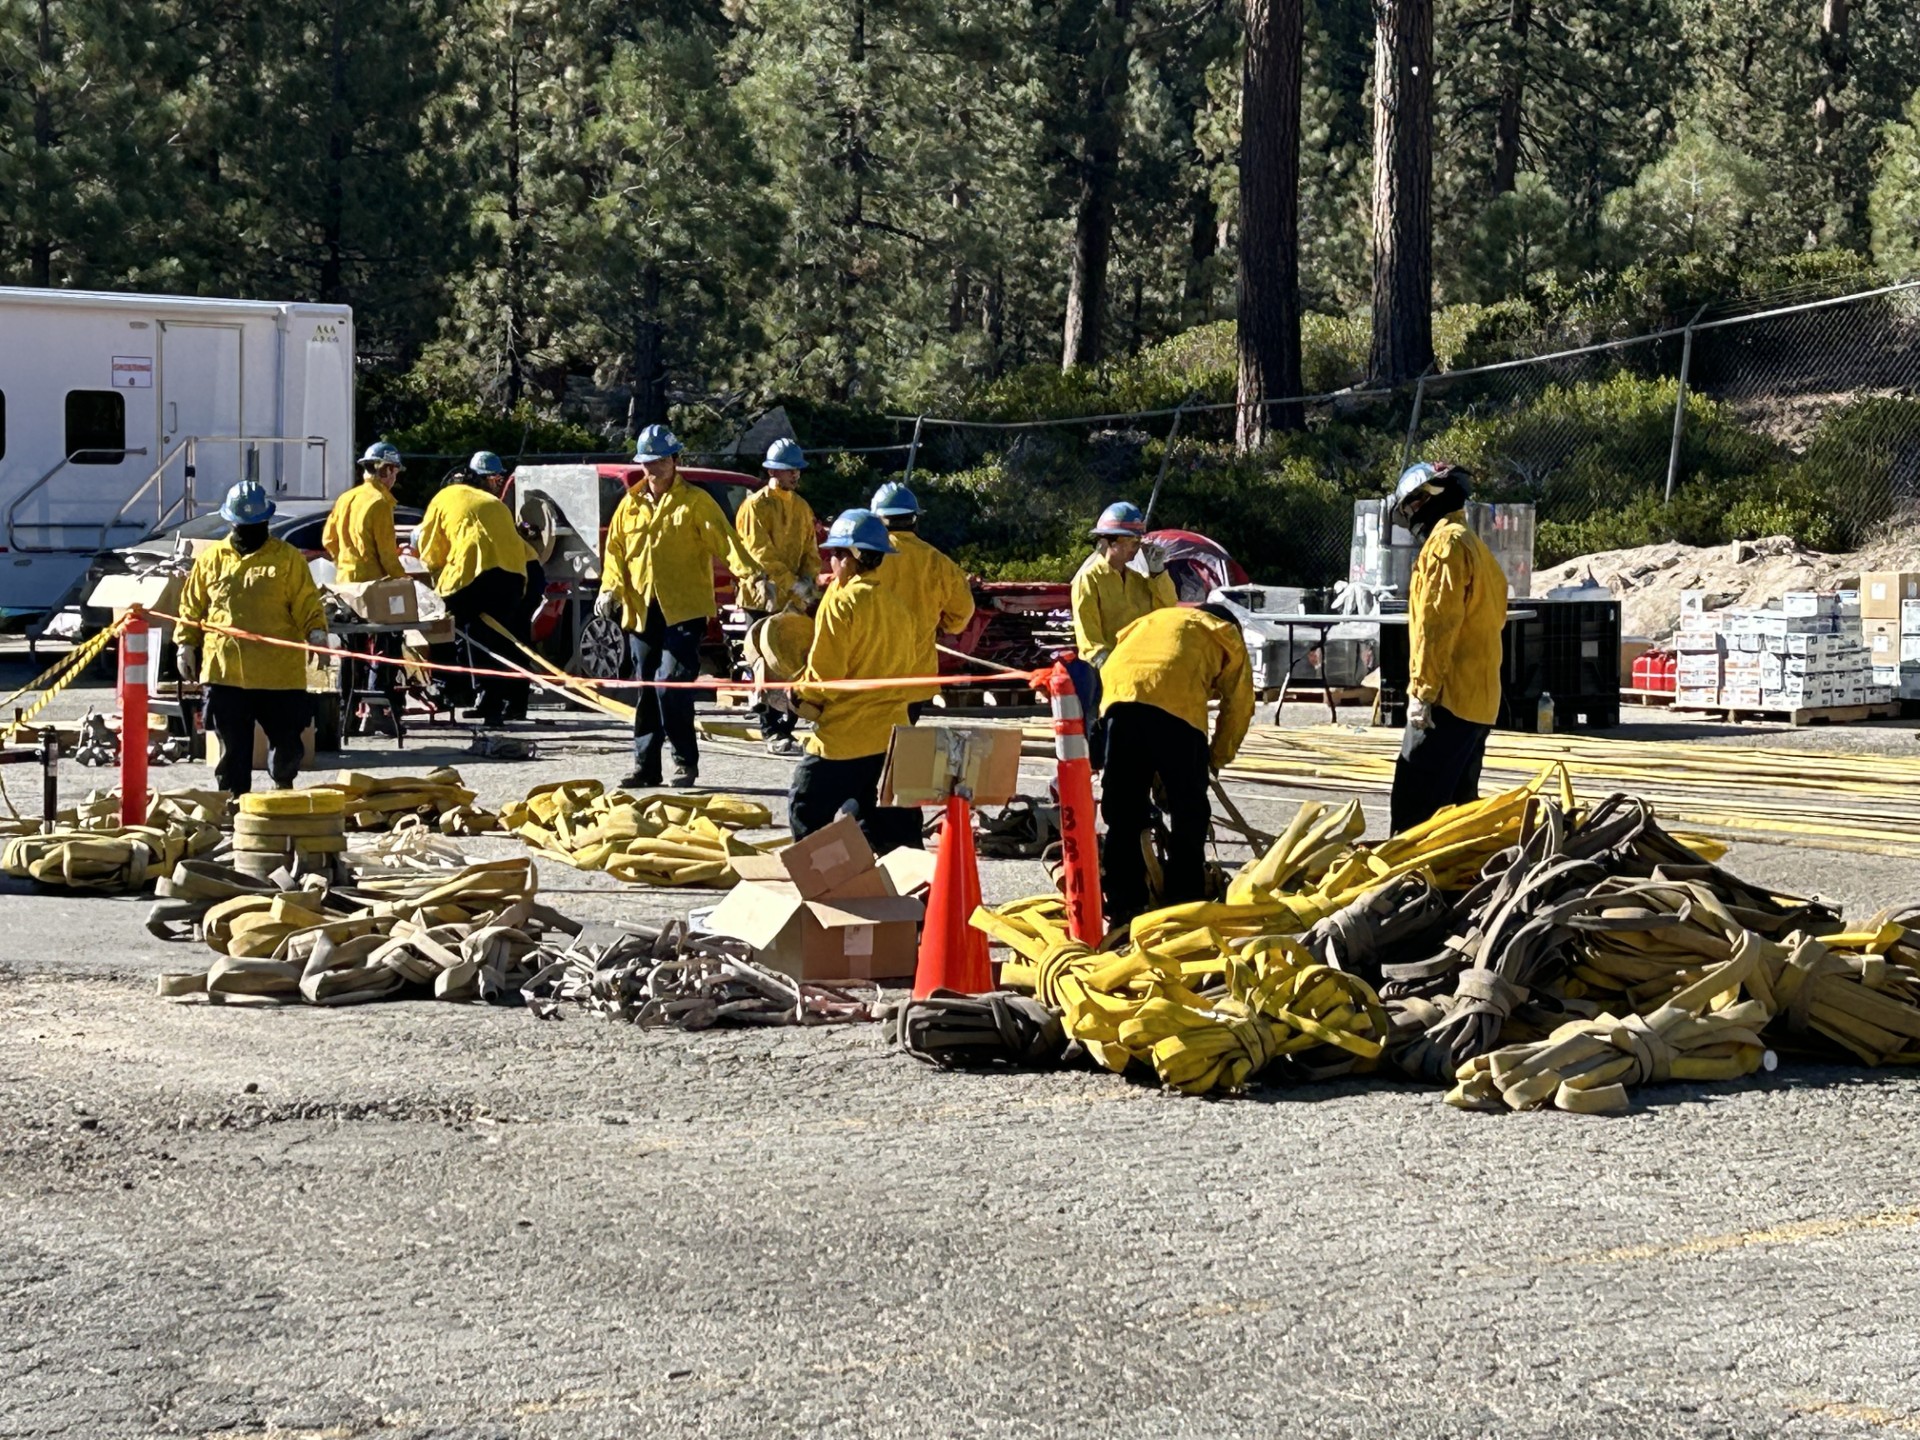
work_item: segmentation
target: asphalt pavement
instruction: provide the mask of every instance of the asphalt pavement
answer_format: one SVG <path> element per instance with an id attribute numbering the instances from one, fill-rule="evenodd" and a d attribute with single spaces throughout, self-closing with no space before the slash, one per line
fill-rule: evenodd
<path id="1" fill-rule="evenodd" d="M 887 1052 L 875 1026 L 665 1035 L 587 1019 L 424 1002 L 328 1010 L 219 1008 L 154 999 L 151 977 L 186 954 L 146 935 L 141 901 L 37 893 L 0 881 L 0 1436 L 398 1437 L 813 1436 L 1863 1436 L 1919 1432 L 1920 1250 L 1920 1084 L 1910 1074 L 1791 1063 L 1742 1083 L 1648 1088 L 1625 1118 L 1462 1114 L 1428 1090 L 1377 1080 L 1272 1089 L 1234 1100 L 1190 1101 L 1092 1070 L 1036 1076 L 948 1076 Z M 361 746 L 345 764 L 401 772 L 454 763 L 492 806 L 550 778 L 619 776 L 627 751 L 614 727 L 543 715 L 534 762 L 474 761 L 457 730 Z M 1726 862 L 1740 873 L 1869 911 L 1918 890 L 1911 862 L 1744 844 Z M 695 901 L 542 864 L 555 903 L 585 918 L 665 919 Z M 742 744 L 708 745 L 702 781 L 782 807 L 789 764 Z M 1044 889 L 1040 867 L 990 861 L 982 878 L 990 901 Z M 1262 787 L 1239 796 L 1250 820 L 1276 829 L 1294 798 Z M 160 786 L 211 783 L 203 767 L 155 771 Z M 3 775 L 22 810 L 36 790 L 19 768 Z M 63 696 L 59 714 L 106 700 L 99 689 Z M 70 797 L 112 777 L 72 770 Z"/>

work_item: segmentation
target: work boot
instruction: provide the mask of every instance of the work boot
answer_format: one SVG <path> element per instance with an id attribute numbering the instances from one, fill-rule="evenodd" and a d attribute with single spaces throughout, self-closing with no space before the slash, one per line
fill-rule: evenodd
<path id="1" fill-rule="evenodd" d="M 646 775 L 640 769 L 635 769 L 623 776 L 617 783 L 617 788 L 624 791 L 658 788 L 661 783 L 659 774 Z"/>
<path id="2" fill-rule="evenodd" d="M 778 735 L 766 740 L 766 751 L 773 756 L 789 757 L 797 754 L 801 751 L 799 745 L 790 735 Z"/>
<path id="3" fill-rule="evenodd" d="M 696 787 L 698 782 L 697 770 L 677 762 L 669 783 L 671 788 L 680 789 L 688 789 Z"/>

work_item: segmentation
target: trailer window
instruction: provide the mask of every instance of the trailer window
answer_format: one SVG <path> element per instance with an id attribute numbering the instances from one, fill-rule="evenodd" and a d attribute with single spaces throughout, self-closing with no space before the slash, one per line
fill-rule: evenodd
<path id="1" fill-rule="evenodd" d="M 77 390 L 68 392 L 65 403 L 66 451 L 74 464 L 120 464 L 125 458 L 125 408 L 123 396 L 117 391 Z"/>

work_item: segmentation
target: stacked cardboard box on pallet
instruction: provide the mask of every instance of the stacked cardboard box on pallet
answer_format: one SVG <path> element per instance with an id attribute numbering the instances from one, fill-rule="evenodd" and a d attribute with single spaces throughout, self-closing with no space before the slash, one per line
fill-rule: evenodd
<path id="1" fill-rule="evenodd" d="M 1877 681 L 1869 648 L 1863 637 L 1856 592 L 1792 592 L 1765 608 L 1707 609 L 1705 591 L 1683 591 L 1675 704 L 1682 707 L 1790 710 L 1878 704 L 1893 698 L 1893 690 Z"/>
<path id="2" fill-rule="evenodd" d="M 1888 688 L 1901 700 L 1920 700 L 1920 572 L 1871 572 L 1861 577 L 1860 612 L 1864 641 L 1869 652 L 1875 683 Z"/>

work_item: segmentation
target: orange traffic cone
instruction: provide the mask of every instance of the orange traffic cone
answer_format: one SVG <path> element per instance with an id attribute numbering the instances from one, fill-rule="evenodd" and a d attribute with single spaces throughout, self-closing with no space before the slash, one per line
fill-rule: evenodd
<path id="1" fill-rule="evenodd" d="M 964 797 L 955 794 L 948 799 L 934 876 L 931 884 L 921 937 L 913 996 L 922 1000 L 938 988 L 969 995 L 985 993 L 993 989 L 986 935 L 968 922 L 982 895 L 974 845 L 970 805 Z"/>

